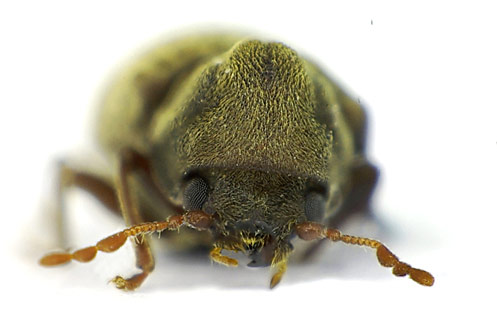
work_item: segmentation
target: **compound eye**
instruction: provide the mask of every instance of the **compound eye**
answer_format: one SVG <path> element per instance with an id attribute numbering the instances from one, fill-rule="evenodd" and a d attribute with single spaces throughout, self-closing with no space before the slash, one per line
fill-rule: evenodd
<path id="1" fill-rule="evenodd" d="M 188 181 L 185 187 L 183 197 L 183 203 L 184 209 L 189 211 L 200 210 L 206 201 L 208 196 L 208 186 L 205 180 L 199 177 L 195 177 Z"/>
<path id="2" fill-rule="evenodd" d="M 308 221 L 321 222 L 324 215 L 325 209 L 325 199 L 323 195 L 317 192 L 311 191 L 306 195 L 305 204 L 305 214 L 308 220 Z"/>

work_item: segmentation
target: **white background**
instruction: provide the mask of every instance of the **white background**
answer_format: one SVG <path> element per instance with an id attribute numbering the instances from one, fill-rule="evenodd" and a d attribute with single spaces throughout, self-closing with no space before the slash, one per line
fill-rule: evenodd
<path id="1" fill-rule="evenodd" d="M 8 296 L 2 298 L 2 314 L 16 313 L 15 318 L 88 319 L 88 317 L 134 319 L 190 317 L 259 319 L 274 318 L 403 318 L 410 319 L 463 316 L 475 319 L 495 318 L 495 245 L 497 158 L 497 86 L 496 11 L 490 2 L 403 2 L 351 1 L 322 3 L 306 0 L 296 2 L 246 1 L 209 1 L 198 2 L 91 2 L 20 1 L 0 5 L 0 107 L 2 235 L 1 291 Z M 53 246 L 53 230 L 48 213 L 55 159 L 92 159 L 90 139 L 92 112 L 112 74 L 120 65 L 157 40 L 193 26 L 205 29 L 213 27 L 246 29 L 284 42 L 318 62 L 366 104 L 371 118 L 370 156 L 382 168 L 382 178 L 375 202 L 381 226 L 354 224 L 349 229 L 365 236 L 373 235 L 387 242 L 390 248 L 407 262 L 432 272 L 437 280 L 432 288 L 421 287 L 410 280 L 392 277 L 389 270 L 379 267 L 372 251 L 338 245 L 329 246 L 313 264 L 291 266 L 278 289 L 268 290 L 269 269 L 225 268 L 201 259 L 186 258 L 158 250 L 156 271 L 137 293 L 122 293 L 106 283 L 118 272 L 130 273 L 133 260 L 129 246 L 112 255 L 101 255 L 89 265 L 76 264 L 54 269 L 37 267 L 37 259 Z M 86 195 L 72 195 L 73 246 L 87 246 L 122 227 L 122 223 L 110 217 Z"/>

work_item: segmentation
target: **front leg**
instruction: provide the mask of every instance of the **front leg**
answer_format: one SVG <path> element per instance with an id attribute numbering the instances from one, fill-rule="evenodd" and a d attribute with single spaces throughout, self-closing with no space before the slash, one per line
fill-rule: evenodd
<path id="1" fill-rule="evenodd" d="M 122 215 L 128 227 L 144 223 L 143 216 L 134 202 L 130 187 L 130 177 L 135 174 L 139 174 L 143 179 L 148 192 L 156 195 L 162 201 L 165 208 L 177 213 L 184 213 L 183 209 L 171 203 L 167 197 L 159 188 L 153 178 L 153 173 L 149 165 L 147 158 L 130 149 L 126 149 L 119 153 L 117 178 L 114 183 L 110 183 L 104 178 L 94 174 L 80 171 L 62 163 L 59 168 L 59 181 L 57 193 L 57 207 L 59 231 L 59 240 L 63 246 L 66 241 L 64 226 L 65 214 L 65 194 L 69 188 L 78 187 L 88 192 L 94 196 L 104 205 L 114 213 Z M 147 239 L 143 237 L 135 244 L 136 266 L 142 271 L 126 280 L 118 275 L 113 281 L 119 289 L 133 290 L 139 287 L 154 268 L 154 259 Z M 91 261 L 96 253 L 94 248 L 76 251 L 71 258 L 82 262 Z M 68 258 L 67 254 L 50 255 L 51 259 L 41 261 L 45 265 L 59 264 Z"/>
<path id="2" fill-rule="evenodd" d="M 238 266 L 238 262 L 237 260 L 222 254 L 222 248 L 217 246 L 213 246 L 215 247 L 210 251 L 209 257 L 210 255 L 211 260 L 219 264 L 230 267 L 236 267 Z"/>
<path id="3" fill-rule="evenodd" d="M 94 259 L 98 252 L 112 253 L 122 247 L 128 238 L 142 239 L 146 235 L 155 232 L 159 233 L 168 230 L 177 230 L 184 225 L 197 230 L 207 230 L 211 224 L 212 218 L 210 215 L 201 211 L 190 211 L 180 215 L 170 216 L 166 221 L 156 222 L 148 222 L 132 226 L 108 237 L 100 241 L 95 245 L 80 249 L 73 252 L 52 253 L 45 256 L 40 260 L 40 264 L 44 266 L 53 266 L 65 264 L 73 260 L 81 262 L 88 262 Z M 142 272 L 135 275 L 127 279 L 118 276 L 112 280 L 116 284 L 119 289 L 130 290 L 134 290 L 144 281 L 147 276 L 146 269 L 142 269 Z M 138 256 L 138 263 L 141 261 Z"/>
<path id="4" fill-rule="evenodd" d="M 133 198 L 130 190 L 129 179 L 132 174 L 143 168 L 142 162 L 136 160 L 141 159 L 133 150 L 126 149 L 119 154 L 119 164 L 116 185 L 117 192 L 122 214 L 125 221 L 128 226 L 137 225 L 144 222 L 136 204 L 133 202 Z M 117 276 L 111 281 L 115 283 L 117 288 L 125 290 L 136 290 L 153 270 L 155 266 L 154 258 L 147 238 L 142 237 L 139 242 L 135 242 L 136 265 L 141 271 L 141 273 L 136 274 L 126 279 L 120 276 Z"/>

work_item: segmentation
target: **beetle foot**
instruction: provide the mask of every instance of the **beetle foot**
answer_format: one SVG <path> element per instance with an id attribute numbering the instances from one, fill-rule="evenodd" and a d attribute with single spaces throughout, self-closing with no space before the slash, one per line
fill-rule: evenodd
<path id="1" fill-rule="evenodd" d="M 287 267 L 287 261 L 285 260 L 278 262 L 276 266 L 277 270 L 272 277 L 270 283 L 270 288 L 273 289 L 281 280 L 286 271 Z"/>
<path id="2" fill-rule="evenodd" d="M 218 247 L 214 247 L 211 251 L 210 254 L 210 258 L 217 263 L 230 267 L 236 267 L 238 266 L 238 262 L 237 260 L 227 256 L 221 254 L 222 248 Z"/>
<path id="3" fill-rule="evenodd" d="M 148 274 L 144 272 L 135 275 L 130 278 L 126 279 L 125 279 L 121 276 L 117 276 L 109 282 L 113 282 L 118 289 L 126 291 L 132 291 L 136 289 L 141 285 L 148 275 Z"/>

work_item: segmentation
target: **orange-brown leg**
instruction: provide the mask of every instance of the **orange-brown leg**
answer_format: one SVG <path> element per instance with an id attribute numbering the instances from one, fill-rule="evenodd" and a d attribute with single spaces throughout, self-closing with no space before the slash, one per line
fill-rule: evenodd
<path id="1" fill-rule="evenodd" d="M 121 211 L 127 226 L 137 225 L 144 222 L 136 204 L 133 201 L 133 196 L 131 193 L 129 182 L 130 175 L 142 169 L 141 162 L 137 161 L 137 153 L 131 150 L 124 150 L 120 155 L 117 180 L 116 183 L 117 189 L 117 193 L 121 206 Z M 117 288 L 127 290 L 133 290 L 139 287 L 151 272 L 153 271 L 155 264 L 148 240 L 142 236 L 141 241 L 135 242 L 136 266 L 142 271 L 126 279 L 118 275 L 111 281 L 115 283 Z"/>
<path id="2" fill-rule="evenodd" d="M 202 211 L 190 211 L 183 214 L 169 217 L 167 220 L 159 222 L 147 222 L 129 227 L 100 241 L 95 245 L 80 249 L 73 252 L 52 253 L 45 256 L 40 260 L 40 264 L 44 266 L 55 266 L 64 264 L 74 260 L 81 262 L 88 262 L 94 259 L 99 251 L 108 253 L 116 251 L 125 243 L 128 238 L 132 237 L 136 239 L 138 237 L 142 238 L 146 235 L 155 232 L 159 233 L 166 230 L 178 230 L 180 227 L 185 226 L 198 230 L 208 230 L 212 222 L 212 216 Z M 136 289 L 139 284 L 147 277 L 148 273 L 142 272 L 128 279 L 117 277 L 119 280 L 114 279 L 119 288 L 129 290 Z"/>
<path id="3" fill-rule="evenodd" d="M 111 211 L 122 216 L 128 225 L 134 225 L 143 222 L 135 206 L 132 202 L 129 192 L 129 174 L 136 168 L 129 165 L 129 159 L 123 159 L 120 164 L 117 182 L 117 189 L 103 178 L 97 176 L 93 174 L 80 171 L 70 167 L 65 164 L 61 164 L 59 170 L 59 183 L 57 195 L 58 206 L 57 217 L 59 241 L 62 246 L 67 242 L 66 231 L 64 227 L 65 221 L 65 194 L 68 189 L 72 187 L 78 187 L 88 192 L 94 196 L 107 208 Z M 129 281 L 117 276 L 113 280 L 117 287 L 121 289 L 132 290 L 137 288 L 145 279 L 148 274 L 153 270 L 154 264 L 153 256 L 149 246 L 147 240 L 143 238 L 143 241 L 137 242 L 135 249 L 137 265 L 143 272 L 130 278 Z M 75 260 L 82 261 L 86 261 L 97 253 L 93 250 L 84 249 L 75 252 Z"/>
<path id="4" fill-rule="evenodd" d="M 154 178 L 147 158 L 132 149 L 125 149 L 120 153 L 117 183 L 117 193 L 121 206 L 121 211 L 127 225 L 132 226 L 144 223 L 143 215 L 139 212 L 137 204 L 133 202 L 133 197 L 129 183 L 129 179 L 132 174 L 140 174 L 140 177 L 144 178 L 144 183 L 148 186 L 147 190 L 155 193 L 156 196 L 160 198 L 165 206 L 178 213 L 183 213 L 183 209 L 171 203 L 160 189 Z M 139 287 L 151 272 L 153 271 L 155 264 L 148 240 L 143 236 L 138 243 L 135 243 L 136 266 L 142 271 L 126 279 L 118 275 L 111 281 L 115 283 L 117 288 L 127 290 L 133 290 Z"/>
<path id="5" fill-rule="evenodd" d="M 102 178 L 92 174 L 79 171 L 61 163 L 59 172 L 58 203 L 59 242 L 63 245 L 66 243 L 66 239 L 64 226 L 65 210 L 65 199 L 64 195 L 67 189 L 75 186 L 87 191 L 94 196 L 111 211 L 121 215 L 128 226 L 140 224 L 144 222 L 136 204 L 133 202 L 133 198 L 130 192 L 129 179 L 132 174 L 140 174 L 149 190 L 159 197 L 167 207 L 178 213 L 182 212 L 181 208 L 171 203 L 161 192 L 152 177 L 152 173 L 145 157 L 132 150 L 124 150 L 120 155 L 117 180 L 114 186 Z M 138 288 L 148 275 L 154 268 L 154 259 L 149 245 L 147 240 L 144 238 L 135 244 L 136 261 L 136 265 L 142 272 L 127 279 L 117 276 L 113 281 L 119 289 L 132 290 Z"/>
<path id="6" fill-rule="evenodd" d="M 121 216 L 121 211 L 118 198 L 114 186 L 103 178 L 91 173 L 81 171 L 71 167 L 62 162 L 59 166 L 57 196 L 56 220 L 58 229 L 58 239 L 59 245 L 63 247 L 67 244 L 67 240 L 65 224 L 65 214 L 66 210 L 65 199 L 65 194 L 67 190 L 73 187 L 77 187 L 88 192 L 97 198 L 104 206 L 117 215 Z"/>
<path id="7" fill-rule="evenodd" d="M 214 246 L 210 252 L 209 255 L 212 261 L 213 261 L 219 264 L 230 267 L 236 267 L 238 266 L 238 262 L 237 260 L 222 254 L 222 248 L 220 247 Z"/>

